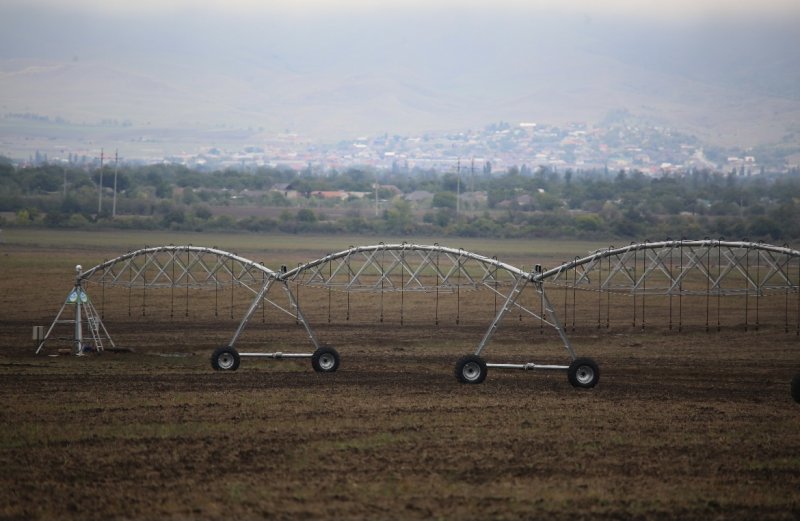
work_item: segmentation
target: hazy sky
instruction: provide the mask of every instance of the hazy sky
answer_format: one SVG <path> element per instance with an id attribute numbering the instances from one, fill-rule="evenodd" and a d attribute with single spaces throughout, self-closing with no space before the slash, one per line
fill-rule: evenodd
<path id="1" fill-rule="evenodd" d="M 795 0 L 569 0 L 330 0 L 137 0 L 70 0 L 69 10 L 81 9 L 96 12 L 111 12 L 128 13 L 132 11 L 146 11 L 163 13 L 178 10 L 213 10 L 249 13 L 283 11 L 291 12 L 381 10 L 393 9 L 422 11 L 439 8 L 466 9 L 538 9 L 585 12 L 591 14 L 628 14 L 638 16 L 677 16 L 698 15 L 705 16 L 722 13 L 765 14 L 787 13 L 800 14 L 800 2 Z M 45 6 L 65 8 L 63 0 L 5 0 L 6 5 Z"/>
<path id="2" fill-rule="evenodd" d="M 622 108 L 642 117 L 714 136 L 749 125 L 753 143 L 779 138 L 800 128 L 800 0 L 67 0 L 0 0 L 0 114 L 31 112 L 78 122 L 111 119 L 169 125 L 288 128 L 330 136 L 439 128 L 474 128 L 503 119 L 547 122 L 598 121 Z"/>

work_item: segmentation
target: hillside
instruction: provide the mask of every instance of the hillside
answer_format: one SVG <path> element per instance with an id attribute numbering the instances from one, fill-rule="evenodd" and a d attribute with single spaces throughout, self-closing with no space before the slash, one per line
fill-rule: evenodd
<path id="1" fill-rule="evenodd" d="M 402 12 L 369 12 L 361 16 L 310 16 L 280 21 L 267 16 L 215 18 L 196 13 L 175 19 L 113 18 L 63 13 L 37 13 L 36 27 L 9 23 L 14 18 L 24 18 L 26 11 L 20 6 L 3 19 L 0 35 L 0 113 L 36 113 L 77 123 L 125 122 L 138 130 L 248 128 L 270 132 L 291 131 L 329 141 L 376 133 L 418 133 L 430 130 L 475 128 L 497 121 L 538 121 L 556 124 L 572 121 L 600 122 L 611 112 L 625 110 L 634 116 L 679 129 L 716 144 L 746 146 L 785 141 L 797 144 L 800 127 L 800 40 L 790 23 L 779 25 L 737 21 L 724 24 L 669 24 L 652 21 L 588 18 L 533 11 L 522 14 L 469 11 L 425 17 Z"/>

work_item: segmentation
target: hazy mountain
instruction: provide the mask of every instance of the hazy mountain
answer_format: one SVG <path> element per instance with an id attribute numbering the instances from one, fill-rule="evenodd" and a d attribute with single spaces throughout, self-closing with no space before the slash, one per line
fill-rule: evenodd
<path id="1" fill-rule="evenodd" d="M 222 16 L 199 12 L 165 15 L 105 15 L 15 7 L 0 8 L 0 113 L 35 113 L 77 122 L 130 121 L 136 127 L 185 128 L 253 127 L 276 132 L 287 129 L 329 140 L 381 132 L 402 133 L 481 127 L 496 121 L 599 122 L 611 112 L 621 110 L 725 144 L 750 145 L 768 142 L 800 142 L 800 34 L 795 20 L 695 20 L 678 22 L 560 14 L 521 9 L 507 12 L 467 9 L 457 12 L 396 10 L 295 15 L 259 14 Z"/>

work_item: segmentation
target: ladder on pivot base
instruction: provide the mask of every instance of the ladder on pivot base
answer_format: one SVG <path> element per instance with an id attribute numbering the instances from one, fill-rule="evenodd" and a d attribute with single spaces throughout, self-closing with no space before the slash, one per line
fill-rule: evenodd
<path id="1" fill-rule="evenodd" d="M 81 285 L 77 283 L 64 302 L 52 323 L 37 348 L 36 355 L 42 351 L 46 342 L 50 337 L 57 325 L 69 324 L 74 326 L 74 332 L 72 340 L 72 350 L 74 355 L 83 355 L 85 351 L 92 349 L 97 352 L 101 352 L 105 349 L 103 343 L 106 339 L 112 348 L 116 347 L 105 327 L 96 309 Z M 74 319 L 65 319 L 61 318 L 68 306 L 74 306 Z M 90 336 L 84 336 L 84 322 Z"/>

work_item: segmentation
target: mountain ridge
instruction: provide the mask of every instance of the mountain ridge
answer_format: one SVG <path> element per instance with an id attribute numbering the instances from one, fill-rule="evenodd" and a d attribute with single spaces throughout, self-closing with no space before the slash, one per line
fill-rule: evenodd
<path id="1" fill-rule="evenodd" d="M 298 18 L 288 25 L 266 17 L 232 21 L 206 19 L 200 14 L 181 20 L 134 18 L 116 29 L 106 18 L 70 16 L 57 23 L 55 14 L 41 18 L 42 41 L 5 22 L 0 39 L 0 110 L 5 113 L 37 113 L 76 122 L 111 120 L 130 121 L 133 125 L 172 128 L 255 127 L 278 133 L 289 129 L 314 139 L 333 141 L 367 134 L 412 133 L 482 127 L 496 121 L 537 121 L 553 125 L 579 121 L 596 124 L 611 112 L 624 110 L 636 117 L 681 130 L 720 145 L 753 146 L 790 141 L 796 144 L 800 113 L 800 37 L 782 26 L 684 26 L 527 13 L 523 16 L 462 12 L 450 20 L 371 12 L 361 17 Z"/>

